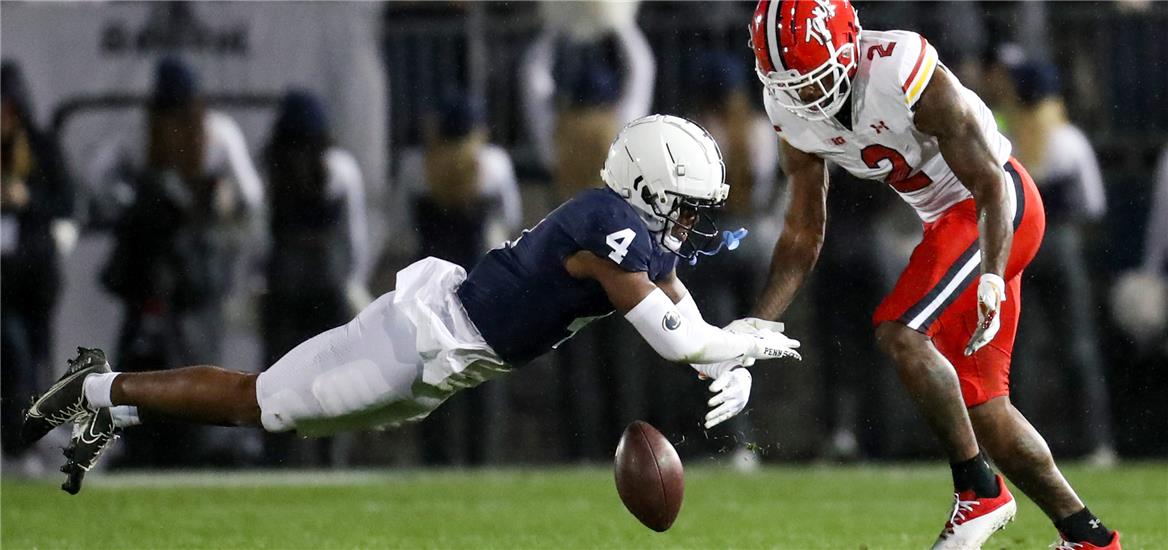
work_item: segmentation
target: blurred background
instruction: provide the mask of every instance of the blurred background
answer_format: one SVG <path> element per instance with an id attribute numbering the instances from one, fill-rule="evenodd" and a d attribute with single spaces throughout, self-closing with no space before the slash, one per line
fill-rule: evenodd
<path id="1" fill-rule="evenodd" d="M 13 436 L 29 396 L 59 375 L 77 345 L 103 347 L 118 370 L 151 370 L 206 362 L 259 372 L 301 341 L 347 320 L 372 297 L 392 288 L 395 270 L 429 254 L 471 267 L 477 258 L 581 189 L 601 185 L 597 174 L 614 134 L 625 122 L 654 111 L 690 117 L 707 127 L 722 146 L 733 191 L 719 223 L 752 230 L 743 247 L 680 273 L 710 322 L 725 323 L 746 313 L 758 290 L 783 219 L 785 182 L 775 136 L 766 119 L 746 29 L 755 4 L 742 2 L 53 3 L 3 2 L 3 155 L 2 382 L 4 471 L 34 475 L 53 471 L 66 434 L 27 450 Z M 1056 455 L 1105 467 L 1130 458 L 1168 455 L 1168 96 L 1168 2 L 856 2 L 864 28 L 917 30 L 937 47 L 945 64 L 989 104 L 1042 191 L 1049 223 L 1043 248 L 1025 276 L 1026 313 L 1021 324 L 1012 375 L 1014 401 L 1048 439 Z M 700 428 L 708 392 L 691 368 L 663 363 L 619 317 L 596 323 L 556 352 L 510 375 L 456 396 L 422 424 L 393 432 L 348 434 L 325 440 L 265 436 L 259 430 L 134 427 L 104 463 L 110 468 L 214 466 L 483 465 L 607 462 L 626 423 L 643 418 L 664 431 L 687 461 L 720 461 L 748 470 L 762 462 L 900 460 L 939 457 L 938 448 L 872 341 L 870 314 L 902 268 L 922 229 L 914 213 L 881 185 L 833 174 L 827 242 L 817 268 L 784 321 L 805 349 L 803 362 L 756 368 L 751 406 L 737 420 L 707 432 Z"/>

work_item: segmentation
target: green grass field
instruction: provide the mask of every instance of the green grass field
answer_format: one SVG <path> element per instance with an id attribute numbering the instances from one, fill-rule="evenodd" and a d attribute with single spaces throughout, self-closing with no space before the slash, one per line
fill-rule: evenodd
<path id="1" fill-rule="evenodd" d="M 6 550 L 29 548 L 270 548 L 758 548 L 928 548 L 949 511 L 948 470 L 934 466 L 874 467 L 775 467 L 749 475 L 711 467 L 688 470 L 685 502 L 673 529 L 661 535 L 642 527 L 619 503 L 609 470 L 600 468 L 458 471 L 141 474 L 93 474 L 82 494 L 71 497 L 57 489 L 55 482 L 4 479 L 0 489 L 0 545 Z M 1098 515 L 1123 532 L 1125 549 L 1168 549 L 1168 464 L 1127 465 L 1111 471 L 1069 467 L 1065 473 Z M 1039 549 L 1051 544 L 1056 534 L 1041 512 L 1022 498 L 1017 521 L 990 540 L 985 549 Z"/>

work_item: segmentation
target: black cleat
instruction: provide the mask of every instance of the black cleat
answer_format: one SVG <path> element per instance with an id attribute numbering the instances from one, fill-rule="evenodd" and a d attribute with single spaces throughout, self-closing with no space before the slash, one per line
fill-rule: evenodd
<path id="1" fill-rule="evenodd" d="M 92 469 L 102 455 L 120 435 L 120 429 L 115 427 L 109 408 L 103 408 L 90 416 L 86 421 L 75 426 L 70 446 L 63 451 L 67 461 L 60 471 L 69 475 L 61 489 L 71 494 L 77 494 L 80 490 L 85 473 Z"/>
<path id="2" fill-rule="evenodd" d="M 51 430 L 63 424 L 81 420 L 94 413 L 88 407 L 84 394 L 84 379 L 90 374 L 111 372 L 110 366 L 103 351 L 99 349 L 78 348 L 78 356 L 69 362 L 69 367 L 64 375 L 44 393 L 35 399 L 25 415 L 21 436 L 25 444 L 31 444 L 39 440 Z"/>

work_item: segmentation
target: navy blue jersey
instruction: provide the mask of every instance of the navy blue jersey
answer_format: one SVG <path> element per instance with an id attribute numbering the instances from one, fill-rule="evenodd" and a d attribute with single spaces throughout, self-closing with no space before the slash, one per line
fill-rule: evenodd
<path id="1" fill-rule="evenodd" d="M 601 285 L 595 280 L 573 278 L 563 264 L 568 257 L 583 250 L 611 260 L 629 272 L 646 272 L 651 280 L 659 281 L 675 269 L 677 256 L 666 250 L 655 240 L 634 208 L 612 190 L 603 188 L 585 191 L 563 204 L 517 239 L 491 251 L 478 263 L 457 292 L 468 314 L 489 345 L 508 363 L 521 365 L 547 352 L 592 320 L 612 313 L 614 309 Z"/>

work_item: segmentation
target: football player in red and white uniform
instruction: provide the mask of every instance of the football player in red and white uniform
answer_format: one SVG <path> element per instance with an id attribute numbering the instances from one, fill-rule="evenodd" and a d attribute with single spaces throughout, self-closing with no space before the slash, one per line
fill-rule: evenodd
<path id="1" fill-rule="evenodd" d="M 887 183 L 917 212 L 924 225 L 924 235 L 895 287 L 874 313 L 878 346 L 895 361 L 901 380 L 947 452 L 953 471 L 956 504 L 933 548 L 976 549 L 1014 517 L 1017 505 L 1004 483 L 987 465 L 982 451 L 1051 518 L 1061 535 L 1060 548 L 1119 548 L 1119 537 L 1090 513 L 1055 466 L 1045 441 L 1010 402 L 1008 376 L 1020 305 L 1020 275 L 1039 248 L 1045 225 L 1042 201 L 1027 171 L 1010 155 L 1011 145 L 997 130 L 992 112 L 939 61 L 936 51 L 922 36 L 908 31 L 863 31 L 849 0 L 761 0 L 750 25 L 758 75 L 765 87 L 765 108 L 779 136 L 790 181 L 790 202 L 784 230 L 775 247 L 768 281 L 753 315 L 770 320 L 782 316 L 816 259 L 824 236 L 828 182 L 825 160 L 833 162 L 858 177 Z"/>

